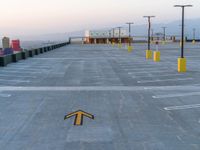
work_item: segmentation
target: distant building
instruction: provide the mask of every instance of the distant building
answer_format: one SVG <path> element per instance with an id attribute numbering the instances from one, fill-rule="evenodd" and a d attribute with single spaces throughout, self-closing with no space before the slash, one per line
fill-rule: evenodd
<path id="1" fill-rule="evenodd" d="M 87 44 L 106 44 L 112 42 L 118 43 L 120 41 L 122 43 L 128 43 L 129 38 L 128 35 L 127 31 L 125 29 L 121 29 L 120 36 L 120 40 L 119 37 L 119 29 L 115 29 L 113 30 L 108 31 L 104 30 L 100 31 L 101 30 L 95 31 L 85 31 L 85 41 L 83 41 Z"/>
<path id="2" fill-rule="evenodd" d="M 12 49 L 15 51 L 21 51 L 20 40 L 12 40 L 11 45 Z"/>
<path id="3" fill-rule="evenodd" d="M 3 49 L 10 48 L 10 39 L 8 37 L 4 37 L 2 40 Z"/>

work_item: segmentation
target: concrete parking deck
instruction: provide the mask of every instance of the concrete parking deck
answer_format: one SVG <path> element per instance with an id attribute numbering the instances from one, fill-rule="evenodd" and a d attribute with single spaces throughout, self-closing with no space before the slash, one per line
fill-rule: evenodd
<path id="1" fill-rule="evenodd" d="M 200 45 L 187 44 L 185 54 L 188 61 L 188 69 L 187 73 L 177 73 L 177 59 L 180 54 L 179 44 L 168 44 L 160 46 L 161 54 L 161 62 L 156 63 L 151 60 L 145 60 L 145 53 L 146 45 L 142 44 L 135 44 L 133 53 L 128 53 L 126 49 L 120 49 L 107 45 L 70 45 L 14 64 L 10 64 L 4 68 L 0 68 L 0 149 L 3 150 L 200 150 L 200 78 Z M 65 115 L 78 110 L 82 110 L 94 115 L 95 119 L 84 118 L 83 126 L 73 126 L 74 118 L 64 120 Z"/>

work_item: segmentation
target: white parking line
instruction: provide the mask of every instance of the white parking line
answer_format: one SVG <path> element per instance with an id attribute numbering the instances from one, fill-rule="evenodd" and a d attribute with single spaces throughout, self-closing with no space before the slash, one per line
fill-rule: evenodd
<path id="1" fill-rule="evenodd" d="M 6 77 L 19 78 L 38 78 L 35 76 L 29 76 L 19 75 L 21 76 L 7 74 L 0 74 L 0 77 Z"/>
<path id="2" fill-rule="evenodd" d="M 19 82 L 24 83 L 30 83 L 30 81 L 28 80 L 12 80 L 0 79 L 0 83 L 1 81 L 5 82 L 3 81 L 8 82 L 16 82 L 21 83 Z"/>
<path id="3" fill-rule="evenodd" d="M 6 98 L 11 97 L 11 94 L 4 94 L 0 93 L 0 97 Z"/>
<path id="4" fill-rule="evenodd" d="M 173 81 L 180 81 L 193 80 L 193 78 L 185 78 L 181 79 L 177 78 L 175 79 L 171 79 L 159 80 L 161 79 L 155 80 L 147 80 L 141 81 L 137 81 L 137 83 L 149 83 L 160 82 Z"/>
<path id="5" fill-rule="evenodd" d="M 164 72 L 169 73 L 171 71 L 143 71 L 141 72 L 128 72 L 128 74 L 141 74 L 154 73 L 166 73 Z"/>
<path id="6" fill-rule="evenodd" d="M 126 68 L 123 70 L 130 71 L 145 71 L 143 70 L 152 71 L 156 71 L 161 70 L 162 71 L 167 69 L 171 69 L 169 68 L 144 68 L 142 67 L 137 69 L 133 68 L 128 68 L 130 69 Z"/>
<path id="7" fill-rule="evenodd" d="M 189 105 L 177 106 L 165 107 L 164 110 L 169 110 L 167 111 L 172 110 L 180 110 L 189 109 L 196 108 L 200 108 L 200 104 L 192 104 L 194 105 Z"/>
<path id="8" fill-rule="evenodd" d="M 133 76 L 133 78 L 142 78 L 145 77 L 143 78 L 148 77 L 163 77 L 176 76 L 182 76 L 185 74 L 169 74 L 161 75 L 157 74 L 157 75 L 148 74 L 144 76 L 138 75 L 140 76 Z"/>
<path id="9" fill-rule="evenodd" d="M 24 73 L 22 74 L 27 73 L 33 73 L 34 75 L 34 73 L 38 74 L 36 73 L 40 74 L 43 72 L 36 72 L 30 71 L 32 72 L 22 71 L 24 70 L 20 71 L 11 71 L 7 70 L 9 71 L 5 70 L 1 70 L 0 73 L 2 72 L 9 73 Z"/>
<path id="10" fill-rule="evenodd" d="M 171 94 L 163 95 L 159 95 L 151 96 L 156 99 L 167 98 L 179 97 L 192 96 L 196 96 L 200 95 L 200 92 L 192 92 L 188 93 L 181 93 Z"/>
<path id="11" fill-rule="evenodd" d="M 21 68 L 7 68 L 4 70 L 2 71 L 11 71 L 9 70 L 14 71 L 20 71 L 18 70 L 27 71 L 46 71 L 48 69 L 40 69 L 42 68 L 35 69 Z"/>

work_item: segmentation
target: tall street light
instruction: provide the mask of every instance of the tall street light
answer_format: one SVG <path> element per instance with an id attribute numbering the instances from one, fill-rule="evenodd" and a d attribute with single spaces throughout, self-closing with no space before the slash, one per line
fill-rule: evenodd
<path id="1" fill-rule="evenodd" d="M 168 27 L 162 27 L 163 31 L 163 40 L 165 43 L 166 39 L 166 28 Z"/>
<path id="2" fill-rule="evenodd" d="M 196 42 L 196 28 L 193 28 L 193 39 L 192 43 L 195 44 Z"/>
<path id="3" fill-rule="evenodd" d="M 192 7 L 192 5 L 176 5 L 173 7 L 180 7 L 182 10 L 182 33 L 181 38 L 182 36 L 181 41 L 181 58 L 178 59 L 178 72 L 186 72 L 186 58 L 184 58 L 184 22 L 185 16 L 184 18 L 185 12 L 185 8 L 188 7 Z"/>
<path id="4" fill-rule="evenodd" d="M 122 47 L 121 42 L 121 31 L 122 27 L 117 27 L 117 28 L 119 32 L 118 43 L 118 47 L 121 48 Z"/>
<path id="5" fill-rule="evenodd" d="M 150 48 L 150 40 L 151 42 L 150 37 L 151 23 L 151 18 L 156 17 L 154 16 L 143 16 L 143 17 L 148 19 L 148 49 L 146 51 L 146 59 L 151 59 L 152 57 L 152 52 Z"/>
<path id="6" fill-rule="evenodd" d="M 153 43 L 154 39 L 154 30 L 155 29 L 151 28 L 151 40 Z"/>
<path id="7" fill-rule="evenodd" d="M 129 28 L 129 36 L 128 45 L 129 43 L 128 48 L 128 52 L 131 52 L 133 48 L 131 45 L 131 25 L 135 24 L 132 22 L 127 22 L 129 23 L 125 23 L 128 24 Z"/>
<path id="8" fill-rule="evenodd" d="M 115 28 L 112 29 L 113 33 L 113 37 L 111 38 L 113 38 L 112 43 L 113 47 L 115 44 Z"/>

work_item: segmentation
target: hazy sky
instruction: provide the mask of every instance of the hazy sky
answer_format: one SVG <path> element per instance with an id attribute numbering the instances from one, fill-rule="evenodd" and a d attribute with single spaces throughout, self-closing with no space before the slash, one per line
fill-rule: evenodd
<path id="1" fill-rule="evenodd" d="M 188 18 L 199 18 L 200 0 L 2 0 L 0 4 L 0 35 L 24 35 L 39 34 L 58 33 L 67 32 L 85 29 L 96 28 L 104 28 L 109 27 L 113 25 L 119 24 L 120 25 L 128 21 L 132 21 L 136 24 L 142 24 L 146 23 L 142 16 L 145 15 L 154 15 L 158 16 L 153 20 L 155 24 L 156 23 L 162 23 L 169 22 L 175 20 L 179 20 L 181 12 L 180 9 L 172 7 L 175 4 L 187 4 L 189 3 L 195 6 L 186 10 L 187 15 L 185 16 Z"/>

